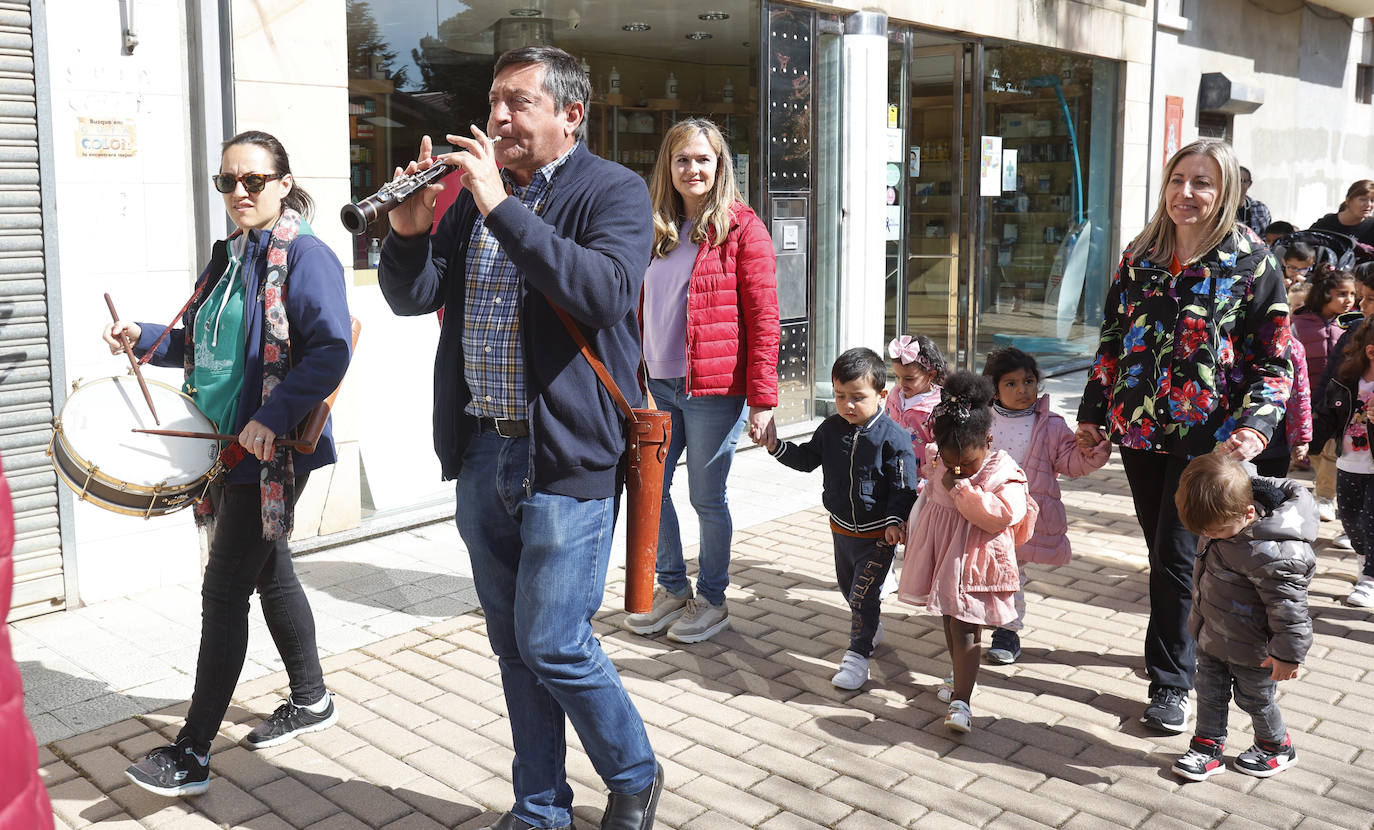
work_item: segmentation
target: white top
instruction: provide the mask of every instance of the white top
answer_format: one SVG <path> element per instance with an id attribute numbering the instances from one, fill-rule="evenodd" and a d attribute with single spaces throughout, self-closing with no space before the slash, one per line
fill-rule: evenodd
<path id="1" fill-rule="evenodd" d="M 1024 469 L 1031 444 L 1031 435 L 1035 420 L 1034 414 L 1021 417 L 1010 417 L 1004 416 L 994 410 L 991 432 L 992 438 L 992 448 L 1006 452 Z"/>
<path id="2" fill-rule="evenodd" d="M 1345 472 L 1368 475 L 1374 473 L 1374 456 L 1371 456 L 1369 431 L 1365 413 L 1365 404 L 1374 394 L 1374 382 L 1361 380 L 1359 384 L 1355 410 L 1342 437 L 1343 446 L 1341 455 L 1337 458 L 1337 469 Z"/>
<path id="3" fill-rule="evenodd" d="M 643 320 L 645 361 L 650 377 L 658 379 L 683 378 L 687 373 L 686 334 L 688 289 L 699 246 L 688 239 L 690 224 L 685 222 L 679 230 L 679 245 L 662 258 L 653 258 L 645 274 Z"/>
<path id="4" fill-rule="evenodd" d="M 922 393 L 917 394 L 911 397 L 907 397 L 901 392 L 900 387 L 895 391 L 901 403 L 902 411 L 913 409 L 938 391 L 933 387 Z"/>

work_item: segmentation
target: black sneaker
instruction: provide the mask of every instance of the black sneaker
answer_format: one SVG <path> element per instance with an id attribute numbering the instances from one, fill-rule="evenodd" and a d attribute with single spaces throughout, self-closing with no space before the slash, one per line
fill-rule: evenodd
<path id="1" fill-rule="evenodd" d="M 126 776 L 135 784 L 151 792 L 166 796 L 181 796 L 202 794 L 208 790 L 208 759 L 203 763 L 194 755 L 190 738 L 182 738 L 175 744 L 158 748 L 148 753 L 142 760 L 126 768 Z"/>
<path id="2" fill-rule="evenodd" d="M 990 662 L 1004 665 L 1013 663 L 1019 658 L 1021 651 L 1019 636 L 1015 631 L 997 627 L 992 633 L 991 644 L 987 653 L 987 657 Z"/>
<path id="3" fill-rule="evenodd" d="M 1256 777 L 1265 778 L 1272 776 L 1295 764 L 1296 754 L 1290 739 L 1286 734 L 1283 743 L 1276 744 L 1257 738 L 1253 746 L 1238 756 L 1235 763 L 1237 771 Z"/>
<path id="4" fill-rule="evenodd" d="M 1171 770 L 1174 774 L 1192 781 L 1202 781 L 1214 775 L 1225 771 L 1223 756 L 1224 746 L 1221 742 L 1196 736 L 1191 739 L 1188 752 L 1174 763 Z"/>
<path id="5" fill-rule="evenodd" d="M 1140 722 L 1154 729 L 1178 733 L 1186 732 L 1191 706 L 1187 691 L 1170 687 L 1161 687 L 1153 693 L 1151 702 L 1145 709 Z"/>
<path id="6" fill-rule="evenodd" d="M 324 711 L 318 714 L 296 705 L 288 698 L 268 717 L 248 734 L 243 741 L 252 749 L 263 749 L 281 744 L 300 734 L 319 731 L 334 725 L 338 720 L 337 710 L 332 701 L 332 695 L 326 694 L 329 700 L 328 705 Z"/>

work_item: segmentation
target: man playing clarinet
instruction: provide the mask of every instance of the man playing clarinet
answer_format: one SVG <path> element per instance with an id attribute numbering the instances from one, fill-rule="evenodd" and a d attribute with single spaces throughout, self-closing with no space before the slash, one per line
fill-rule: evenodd
<path id="1" fill-rule="evenodd" d="M 573 796 L 565 772 L 565 718 L 569 720 L 610 793 L 601 827 L 616 830 L 651 828 L 663 779 L 639 715 L 593 632 L 590 620 L 602 602 L 620 484 L 617 473 L 627 439 L 621 414 L 555 314 L 554 303 L 575 320 L 622 390 L 638 405 L 640 344 L 636 313 L 652 241 L 651 207 L 644 181 L 625 168 L 593 155 L 582 142 L 590 82 L 576 59 L 553 47 L 527 47 L 505 53 L 496 62 L 486 131 L 473 127 L 471 137 L 447 135 L 458 151 L 430 160 L 430 138 L 422 139 L 418 160 L 400 172 L 413 173 L 442 161 L 462 167 L 463 191 L 430 235 L 438 184 L 393 210 L 378 275 L 384 297 L 398 315 L 424 315 L 444 308 L 435 375 L 434 443 L 446 479 L 456 479 L 456 525 L 468 550 L 491 644 L 499 661 L 514 745 L 514 806 L 492 826 L 496 830 L 571 827 Z"/>

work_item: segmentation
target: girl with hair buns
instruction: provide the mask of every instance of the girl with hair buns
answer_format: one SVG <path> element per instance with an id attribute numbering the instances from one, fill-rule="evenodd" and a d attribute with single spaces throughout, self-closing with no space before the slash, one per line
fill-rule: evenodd
<path id="1" fill-rule="evenodd" d="M 1027 476 L 1006 452 L 991 450 L 994 388 L 990 379 L 962 370 L 949 377 L 931 420 L 938 455 L 908 529 L 905 558 L 899 585 L 899 599 L 941 615 L 953 669 L 939 695 L 949 706 L 944 725 L 956 732 L 969 733 L 973 724 L 969 703 L 979 669 L 982 627 L 1007 625 L 1018 617 L 1013 599 L 1020 585 L 1015 548 L 1032 536 L 1037 509 L 1029 494 Z"/>

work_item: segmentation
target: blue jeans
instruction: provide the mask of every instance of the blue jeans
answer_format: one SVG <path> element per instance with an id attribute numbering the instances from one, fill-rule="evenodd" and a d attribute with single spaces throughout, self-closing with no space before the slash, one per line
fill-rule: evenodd
<path id="1" fill-rule="evenodd" d="M 596 770 L 612 793 L 634 794 L 650 786 L 656 775 L 656 761 L 640 716 L 596 638 L 590 620 L 602 603 L 617 505 L 616 499 L 584 500 L 531 490 L 529 438 L 505 439 L 493 432 L 476 434 L 465 453 L 456 485 L 456 524 L 469 553 L 490 642 L 499 662 L 515 752 L 513 765 L 514 815 L 539 828 L 571 824 L 573 795 L 565 774 L 565 719 L 571 722 Z"/>
<path id="2" fill-rule="evenodd" d="M 690 501 L 697 515 L 700 532 L 698 555 L 697 594 L 714 605 L 723 604 L 729 581 L 730 547 L 733 527 L 726 494 L 726 483 L 736 447 L 745 422 L 745 398 L 741 396 L 687 396 L 684 378 L 650 379 L 648 383 L 658 408 L 671 414 L 671 440 L 666 458 L 656 567 L 658 583 L 675 594 L 682 595 L 689 587 L 678 520 L 671 496 L 671 485 L 678 460 L 686 449 Z"/>

